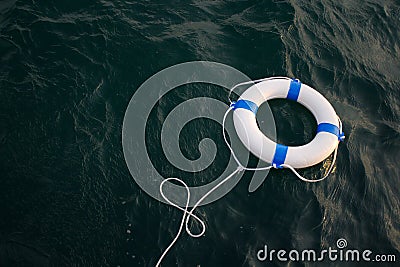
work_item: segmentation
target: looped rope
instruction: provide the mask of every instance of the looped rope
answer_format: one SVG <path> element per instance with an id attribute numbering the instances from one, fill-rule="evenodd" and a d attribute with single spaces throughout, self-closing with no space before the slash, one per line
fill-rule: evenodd
<path id="1" fill-rule="evenodd" d="M 290 79 L 286 77 L 275 77 L 273 78 L 267 78 L 241 83 L 236 85 L 230 90 L 229 95 L 230 106 L 223 116 L 222 126 L 223 126 L 222 132 L 224 140 L 238 166 L 235 171 L 234 171 L 210 190 L 196 202 L 189 212 L 188 210 L 190 198 L 190 192 L 189 188 L 185 182 L 178 178 L 167 178 L 161 182 L 159 190 L 163 198 L 171 205 L 184 212 L 183 213 L 179 229 L 175 237 L 167 248 L 163 252 L 155 266 L 159 267 L 163 259 L 176 242 L 181 234 L 184 224 L 187 234 L 194 238 L 198 238 L 204 234 L 206 230 L 205 222 L 193 213 L 195 210 L 202 202 L 206 198 L 219 187 L 238 173 L 245 171 L 259 171 L 268 170 L 272 168 L 280 169 L 283 168 L 288 168 L 302 181 L 313 183 L 325 180 L 332 172 L 336 160 L 338 147 L 339 143 L 344 140 L 345 136 L 342 130 L 342 122 L 338 116 L 339 126 L 339 132 L 338 143 L 333 154 L 333 159 L 326 175 L 319 179 L 308 179 L 300 175 L 295 168 L 290 165 L 286 164 L 277 165 L 273 164 L 267 167 L 251 168 L 246 167 L 240 162 L 228 141 L 225 132 L 225 124 L 227 116 L 232 109 L 233 111 L 235 102 L 230 100 L 230 96 L 234 89 L 240 86 L 252 83 L 256 83 L 268 80 L 277 79 Z M 187 193 L 187 199 L 185 207 L 183 208 L 169 200 L 165 195 L 163 190 L 165 182 L 175 181 L 183 185 Z M 201 231 L 196 234 L 192 232 L 189 227 L 189 219 L 192 218 L 201 224 Z"/>
<path id="2" fill-rule="evenodd" d="M 168 178 L 162 181 L 159 189 L 162 196 L 169 204 L 184 212 L 183 214 L 178 232 L 175 237 L 170 244 L 165 250 L 160 257 L 156 265 L 156 267 L 160 266 L 161 262 L 168 252 L 176 242 L 180 235 L 183 229 L 183 225 L 185 225 L 185 229 L 188 234 L 189 235 L 194 238 L 198 238 L 204 234 L 206 230 L 205 222 L 193 213 L 196 208 L 200 205 L 202 201 L 223 184 L 230 179 L 236 174 L 246 169 L 242 166 L 238 166 L 235 171 L 234 171 L 210 190 L 203 196 L 197 201 L 190 211 L 188 211 L 189 204 L 190 198 L 190 192 L 189 188 L 185 182 L 178 178 Z M 183 208 L 169 200 L 165 195 L 163 191 L 163 187 L 165 183 L 172 180 L 181 183 L 185 187 L 187 194 L 187 199 L 186 203 L 185 208 Z M 189 219 L 192 217 L 201 224 L 201 229 L 200 233 L 195 234 L 190 230 L 189 226 Z"/>

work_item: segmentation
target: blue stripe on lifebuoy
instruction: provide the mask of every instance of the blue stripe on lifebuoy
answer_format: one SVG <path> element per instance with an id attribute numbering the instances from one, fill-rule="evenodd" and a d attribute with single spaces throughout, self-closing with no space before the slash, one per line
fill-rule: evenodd
<path id="1" fill-rule="evenodd" d="M 233 102 L 231 106 L 233 107 L 233 111 L 234 110 L 238 108 L 241 108 L 246 109 L 251 111 L 255 114 L 257 113 L 258 107 L 254 102 L 247 100 L 238 100 L 237 102 Z"/>
<path id="2" fill-rule="evenodd" d="M 272 165 L 277 168 L 281 168 L 281 166 L 285 161 L 288 149 L 288 146 L 283 145 L 279 144 L 276 144 L 275 152 L 274 157 L 272 161 Z"/>
<path id="3" fill-rule="evenodd" d="M 301 83 L 299 80 L 295 79 L 292 79 L 290 85 L 289 90 L 287 95 L 287 99 L 294 100 L 292 101 L 297 101 L 298 98 L 300 93 Z"/>
<path id="4" fill-rule="evenodd" d="M 339 139 L 340 135 L 340 132 L 339 127 L 336 126 L 336 125 L 329 123 L 320 123 L 317 128 L 317 133 L 322 132 L 327 132 L 336 135 Z"/>

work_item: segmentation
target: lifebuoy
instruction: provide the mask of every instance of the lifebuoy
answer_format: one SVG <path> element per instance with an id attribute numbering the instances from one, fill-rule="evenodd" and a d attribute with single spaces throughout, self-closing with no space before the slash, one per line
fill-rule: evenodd
<path id="1" fill-rule="evenodd" d="M 280 78 L 271 78 L 253 85 L 244 92 L 237 101 L 232 103 L 234 126 L 239 138 L 246 148 L 256 156 L 262 160 L 271 164 L 276 168 L 281 168 L 288 165 L 294 168 L 304 168 L 317 164 L 327 158 L 337 147 L 339 141 L 343 140 L 344 136 L 341 130 L 341 126 L 340 121 L 333 107 L 324 96 L 311 87 L 301 83 L 298 79 Z M 317 122 L 317 132 L 313 140 L 304 145 L 298 146 L 287 146 L 274 142 L 262 133 L 257 124 L 256 115 L 259 106 L 264 102 L 276 98 L 285 98 L 299 103 L 309 109 L 314 116 Z"/>

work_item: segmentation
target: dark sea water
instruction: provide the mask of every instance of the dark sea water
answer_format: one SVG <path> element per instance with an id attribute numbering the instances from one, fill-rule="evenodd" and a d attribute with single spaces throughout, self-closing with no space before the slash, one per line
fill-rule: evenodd
<path id="1" fill-rule="evenodd" d="M 306 185 L 287 170 L 273 170 L 259 189 L 251 194 L 247 190 L 252 173 L 248 172 L 228 195 L 214 203 L 199 208 L 198 213 L 207 223 L 207 231 L 204 237 L 193 239 L 184 233 L 162 263 L 166 266 L 400 266 L 400 173 L 399 169 L 400 147 L 400 4 L 397 0 L 337 1 L 332 0 L 250 1 L 92 1 L 0 0 L 0 266 L 154 266 L 159 256 L 173 238 L 178 228 L 181 212 L 150 197 L 134 182 L 124 160 L 121 141 L 122 124 L 126 107 L 138 87 L 153 74 L 174 64 L 196 60 L 208 60 L 230 65 L 254 79 L 272 76 L 296 77 L 320 91 L 332 104 L 343 121 L 346 141 L 340 145 L 335 172 L 326 181 Z M 272 249 L 336 248 L 338 238 L 346 238 L 349 248 L 372 250 L 376 254 L 394 254 L 398 258 L 396 263 L 334 262 L 260 262 L 255 253 L 265 245 Z M 205 136 L 211 136 L 219 146 L 218 155 L 212 166 L 190 181 L 194 184 L 209 181 L 224 170 L 229 153 L 222 140 L 220 125 L 206 120 L 200 120 L 188 125 L 182 133 L 181 149 L 192 159 L 198 157 L 197 143 Z M 270 104 L 277 120 L 278 140 L 287 144 L 304 143 L 311 140 L 315 126 L 312 116 L 305 109 L 287 101 L 276 100 Z M 153 152 L 154 165 L 166 176 L 175 175 L 163 157 L 159 141 L 160 127 L 171 107 L 159 104 L 149 120 L 148 150 Z M 181 93 L 172 93 L 164 103 L 179 103 L 195 96 L 188 85 Z M 301 172 L 313 178 L 324 170 L 324 163 Z M 225 98 L 205 85 L 195 85 L 208 97 Z"/>

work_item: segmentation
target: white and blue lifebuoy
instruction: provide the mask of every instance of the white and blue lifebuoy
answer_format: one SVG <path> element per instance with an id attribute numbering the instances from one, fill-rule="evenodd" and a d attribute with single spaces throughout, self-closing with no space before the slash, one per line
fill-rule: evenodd
<path id="1" fill-rule="evenodd" d="M 256 156 L 262 160 L 269 163 L 276 168 L 280 168 L 288 166 L 295 168 L 305 168 L 319 163 L 328 157 L 338 147 L 338 142 L 344 139 L 344 134 L 342 133 L 340 121 L 334 109 L 327 99 L 314 89 L 296 79 L 284 78 L 269 78 L 250 87 L 241 95 L 237 102 L 233 102 L 231 106 L 234 111 L 233 117 L 235 129 L 240 139 L 246 148 Z M 297 101 L 311 111 L 317 122 L 317 132 L 312 141 L 304 145 L 298 146 L 287 146 L 274 142 L 263 134 L 257 125 L 256 114 L 259 106 L 264 102 L 276 98 L 285 98 L 293 101 Z"/>

